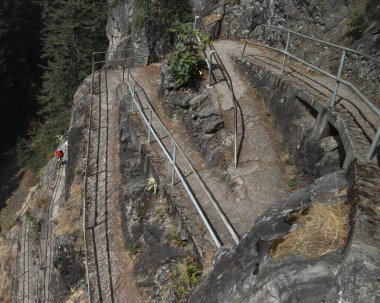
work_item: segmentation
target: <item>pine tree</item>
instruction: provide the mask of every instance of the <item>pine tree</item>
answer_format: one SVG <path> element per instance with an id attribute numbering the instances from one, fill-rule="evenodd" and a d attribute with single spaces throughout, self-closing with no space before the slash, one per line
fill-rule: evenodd
<path id="1" fill-rule="evenodd" d="M 0 4 L 0 90 L 1 94 L 0 101 L 0 143 L 0 153 L 8 149 L 15 143 L 15 139 L 26 130 L 34 118 L 37 107 L 36 96 L 40 87 L 40 83 L 41 71 L 39 65 L 40 62 L 41 48 L 39 36 L 42 25 L 39 5 L 34 0 L 2 0 Z"/>
<path id="2" fill-rule="evenodd" d="M 41 93 L 38 98 L 40 108 L 39 113 L 40 124 L 32 142 L 21 140 L 17 149 L 21 151 L 19 161 L 23 164 L 28 164 L 37 169 L 44 164 L 56 146 L 58 137 L 68 130 L 69 117 L 73 96 L 79 84 L 91 70 L 91 60 L 93 51 L 105 49 L 107 44 L 105 33 L 107 0 L 95 0 L 91 1 L 79 0 L 50 0 L 48 1 L 41 1 L 44 27 L 42 33 L 43 50 L 42 55 L 44 63 L 43 83 Z"/>

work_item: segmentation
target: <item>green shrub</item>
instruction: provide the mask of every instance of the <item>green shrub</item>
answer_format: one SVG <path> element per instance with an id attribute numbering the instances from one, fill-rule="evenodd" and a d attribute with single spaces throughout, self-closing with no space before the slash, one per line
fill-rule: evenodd
<path id="1" fill-rule="evenodd" d="M 174 23 L 179 21 L 186 22 L 191 20 L 192 16 L 192 10 L 190 2 L 187 0 L 180 0 L 182 1 L 174 0 L 135 0 L 135 11 L 133 17 L 133 22 L 137 28 L 148 27 L 154 27 L 156 32 L 157 31 L 161 32 L 161 36 L 166 33 L 167 29 L 171 27 Z"/>
<path id="2" fill-rule="evenodd" d="M 292 159 L 289 155 L 285 158 L 284 162 L 286 165 L 293 166 L 295 165 L 295 162 L 293 158 Z"/>
<path id="3" fill-rule="evenodd" d="M 175 294 L 177 298 L 178 302 L 185 302 L 191 291 L 198 283 L 202 272 L 201 268 L 197 264 L 194 258 L 186 258 L 185 263 L 177 263 L 172 270 L 171 275 L 171 287 Z"/>
<path id="4" fill-rule="evenodd" d="M 366 28 L 367 28 L 368 24 L 365 17 L 364 12 L 364 11 L 358 8 L 353 8 L 355 9 L 352 9 L 348 25 L 350 29 L 350 35 L 357 37 L 360 37 Z"/>
<path id="5" fill-rule="evenodd" d="M 29 223 L 31 232 L 31 235 L 38 239 L 41 231 L 41 221 L 28 209 L 25 213 L 25 218 L 28 223 Z"/>
<path id="6" fill-rule="evenodd" d="M 193 29 L 193 23 L 178 23 L 175 30 L 170 30 L 176 34 L 177 42 L 174 51 L 168 55 L 168 63 L 169 71 L 175 76 L 177 83 L 182 85 L 188 83 L 197 76 L 200 75 L 200 55 L 206 48 L 208 40 L 206 36 L 199 32 Z M 196 36 L 200 37 L 200 41 L 199 43 Z"/>
<path id="7" fill-rule="evenodd" d="M 128 254 L 131 258 L 137 255 L 138 251 L 138 245 L 135 243 L 134 243 L 128 246 Z"/>
<path id="8" fill-rule="evenodd" d="M 291 177 L 288 181 L 288 183 L 289 187 L 293 190 L 297 188 L 298 182 L 296 177 Z"/>
<path id="9" fill-rule="evenodd" d="M 147 185 L 146 187 L 147 191 L 153 191 L 153 193 L 157 195 L 159 191 L 158 186 L 156 182 L 156 181 L 153 176 L 152 176 L 147 179 Z"/>

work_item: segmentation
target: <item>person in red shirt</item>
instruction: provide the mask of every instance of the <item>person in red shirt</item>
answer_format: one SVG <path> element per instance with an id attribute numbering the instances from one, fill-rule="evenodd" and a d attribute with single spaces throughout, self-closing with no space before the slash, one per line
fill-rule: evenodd
<path id="1" fill-rule="evenodd" d="M 59 147 L 55 152 L 56 155 L 58 160 L 57 159 L 58 163 L 63 164 L 63 159 L 64 153 Z"/>

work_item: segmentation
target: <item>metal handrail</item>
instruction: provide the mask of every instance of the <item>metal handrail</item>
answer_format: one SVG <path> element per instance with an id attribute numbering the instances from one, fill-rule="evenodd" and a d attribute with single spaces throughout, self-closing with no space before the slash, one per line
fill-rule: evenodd
<path id="1" fill-rule="evenodd" d="M 180 179 L 185 190 L 191 199 L 203 221 L 211 235 L 217 247 L 221 247 L 221 243 L 217 236 L 213 230 L 198 201 L 192 192 L 185 178 L 176 163 L 176 152 L 179 151 L 185 160 L 191 171 L 196 177 L 196 179 L 213 205 L 236 244 L 239 243 L 239 237 L 235 231 L 210 191 L 182 149 L 175 140 L 158 115 L 155 111 L 151 104 L 142 87 L 137 83 L 128 69 L 128 86 L 133 98 L 133 102 L 136 104 L 143 119 L 146 123 L 148 128 L 148 143 L 150 143 L 150 133 L 152 133 L 156 139 L 164 153 L 173 166 L 173 177 L 175 172 Z M 161 139 L 157 136 L 153 126 L 152 125 L 152 114 L 153 114 L 170 139 L 174 147 L 173 156 L 168 152 Z M 134 98 L 136 93 L 142 93 L 143 96 L 150 112 L 149 120 Z M 140 91 L 136 91 L 135 86 L 140 87 Z M 173 181 L 171 185 L 175 185 Z M 132 84 L 129 83 L 131 80 Z"/>
<path id="2" fill-rule="evenodd" d="M 210 38 L 208 45 L 210 49 L 210 57 L 207 61 L 207 55 L 208 54 L 204 53 L 208 67 L 209 77 L 209 88 L 211 85 L 212 61 L 212 57 L 214 57 L 217 63 L 225 76 L 227 85 L 230 91 L 234 110 L 234 165 L 236 169 L 238 162 L 237 134 L 237 109 L 241 110 L 240 109 L 237 103 L 236 98 L 233 87 L 232 80 L 219 55 L 212 43 Z M 202 18 L 199 16 L 195 16 L 194 29 L 196 29 L 198 22 Z M 199 36 L 196 35 L 199 42 L 201 41 Z M 200 30 L 205 30 L 201 25 Z M 199 23 L 202 24 L 202 22 Z"/>
<path id="3" fill-rule="evenodd" d="M 350 53 L 361 56 L 373 61 L 378 64 L 380 64 L 380 59 L 379 59 L 356 50 L 321 40 L 284 28 L 260 23 L 253 26 L 247 35 L 241 56 L 243 57 L 248 43 L 257 45 L 277 51 L 283 54 L 284 56 L 281 68 L 281 76 L 283 76 L 287 57 L 295 60 L 325 75 L 330 78 L 334 79 L 336 83 L 334 88 L 330 106 L 335 107 L 336 103 L 336 98 L 340 83 L 342 83 L 351 88 L 360 99 L 380 118 L 380 110 L 355 86 L 351 83 L 341 78 L 347 53 Z M 334 75 L 290 53 L 289 48 L 291 37 L 292 35 L 304 38 L 316 42 L 336 48 L 342 51 L 342 54 L 337 75 Z M 283 31 L 287 33 L 287 39 L 285 49 L 270 46 L 254 41 L 250 41 L 249 38 L 251 34 L 258 26 L 260 26 Z M 366 158 L 370 160 L 374 157 L 375 151 L 380 139 L 380 126 L 379 126 L 373 139 Z"/>
<path id="4" fill-rule="evenodd" d="M 186 162 L 205 192 L 208 197 L 216 209 L 236 243 L 239 243 L 239 237 L 236 233 L 213 196 L 191 163 L 177 143 L 176 143 L 159 117 L 155 112 L 142 88 L 133 78 L 131 71 L 131 67 L 128 67 L 123 64 L 122 78 L 122 82 L 125 83 L 125 72 L 127 69 L 128 83 L 129 89 L 132 93 L 130 79 L 132 79 L 133 87 L 138 87 L 140 88 L 139 92 L 134 90 L 132 96 L 135 96 L 132 104 L 135 103 L 145 123 L 148 123 L 149 134 L 148 138 L 150 143 L 150 133 L 154 136 L 166 155 L 173 167 L 172 180 L 172 184 L 174 187 L 175 173 L 179 178 L 184 188 L 189 195 L 211 235 L 218 249 L 222 244 L 209 222 L 201 206 L 192 192 L 187 180 L 176 163 L 176 154 L 177 150 L 182 154 Z M 150 57 L 149 55 L 107 60 L 95 61 L 95 54 L 106 53 L 119 52 L 121 51 L 113 51 L 92 53 L 92 70 L 91 93 L 93 99 L 94 90 L 94 75 L 108 68 L 107 64 L 117 62 L 123 61 L 124 63 L 133 59 Z M 150 123 L 152 122 L 152 112 L 154 114 L 171 139 L 174 147 L 173 155 L 172 157 L 166 148 Z M 84 181 L 83 208 L 83 228 L 85 247 L 85 256 L 87 261 L 88 253 L 86 234 L 86 211 L 87 173 L 87 168 L 89 164 L 89 147 L 87 147 L 86 167 Z M 135 98 L 141 91 L 151 112 L 149 119 L 147 118 L 139 104 Z M 88 301 L 91 302 L 91 291 L 89 277 L 89 268 L 86 260 L 86 280 L 88 296 Z M 101 69 L 95 71 L 95 64 L 107 63 L 100 68 Z M 90 131 L 88 133 L 88 142 L 90 142 Z M 90 123 L 89 130 L 90 130 L 92 122 L 90 118 Z M 92 101 L 89 109 L 92 111 Z"/>

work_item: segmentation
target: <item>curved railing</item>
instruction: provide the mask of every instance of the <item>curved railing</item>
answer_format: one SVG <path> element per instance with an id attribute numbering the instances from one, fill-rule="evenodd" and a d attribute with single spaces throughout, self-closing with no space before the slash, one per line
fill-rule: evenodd
<path id="1" fill-rule="evenodd" d="M 256 24 L 251 29 L 247 35 L 242 54 L 244 56 L 247 44 L 250 43 L 277 51 L 284 55 L 281 70 L 281 75 L 283 75 L 286 62 L 288 57 L 301 63 L 336 81 L 331 101 L 331 106 L 336 106 L 336 98 L 340 83 L 342 83 L 351 88 L 356 95 L 380 118 L 380 111 L 355 85 L 341 78 L 345 62 L 346 57 L 349 53 L 361 56 L 380 65 L 380 60 L 374 57 L 352 49 L 318 39 L 284 28 L 276 26 L 264 24 Z M 335 75 L 304 60 L 291 53 L 289 47 L 293 36 L 302 38 L 328 46 L 332 47 L 341 51 L 342 53 L 339 68 L 337 74 Z M 284 49 L 266 45 L 249 39 L 251 35 L 258 27 L 268 28 L 281 31 L 287 33 L 287 41 Z M 380 126 L 379 126 L 370 146 L 367 156 L 367 160 L 370 160 L 374 156 L 376 148 L 380 139 Z"/>
<path id="2" fill-rule="evenodd" d="M 150 143 L 151 134 L 154 136 L 169 162 L 171 163 L 173 171 L 172 174 L 172 185 L 174 185 L 175 174 L 180 180 L 182 185 L 198 212 L 202 220 L 213 239 L 216 246 L 220 247 L 222 244 L 218 236 L 215 232 L 201 206 L 198 200 L 192 191 L 185 177 L 177 164 L 176 158 L 181 154 L 192 174 L 196 177 L 197 181 L 212 204 L 236 244 L 239 243 L 239 237 L 235 231 L 205 183 L 184 152 L 175 140 L 158 115 L 151 104 L 143 89 L 135 80 L 134 80 L 129 68 L 128 71 L 128 81 L 127 81 L 129 90 L 132 96 L 132 102 L 136 106 L 148 129 L 148 143 Z M 165 137 L 169 137 L 173 146 L 174 146 L 172 154 L 168 151 L 152 125 L 152 117 L 153 115 L 165 132 Z M 141 105 L 141 101 L 136 93 L 139 92 L 144 99 L 147 108 L 143 109 Z M 145 111 L 150 111 L 148 116 Z M 140 89 L 137 92 L 136 87 Z"/>
<path id="3" fill-rule="evenodd" d="M 210 50 L 209 58 L 204 50 L 204 54 L 208 68 L 209 79 L 208 80 L 208 86 L 211 87 L 212 63 L 214 58 L 222 73 L 226 81 L 228 87 L 231 94 L 231 98 L 234 110 L 234 121 L 233 125 L 234 129 L 234 164 L 236 169 L 238 162 L 237 132 L 237 111 L 239 110 L 241 116 L 242 114 L 235 95 L 232 80 L 219 55 L 212 43 L 212 40 L 215 39 L 215 31 L 217 27 L 220 20 L 216 20 L 210 23 L 203 27 L 202 17 L 196 15 L 194 25 L 194 29 L 197 29 L 203 33 L 207 34 L 206 27 L 211 27 L 211 33 L 209 36 L 209 41 L 208 46 Z M 197 34 L 197 38 L 199 42 L 201 41 L 199 36 Z"/>

